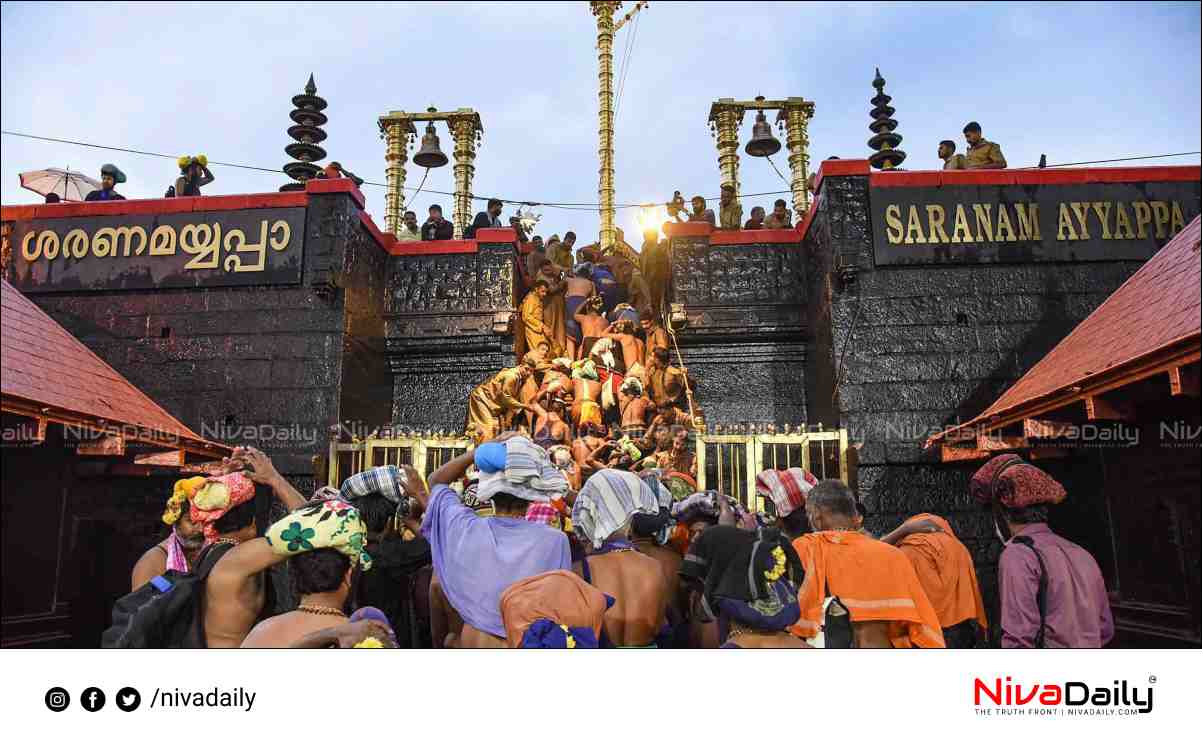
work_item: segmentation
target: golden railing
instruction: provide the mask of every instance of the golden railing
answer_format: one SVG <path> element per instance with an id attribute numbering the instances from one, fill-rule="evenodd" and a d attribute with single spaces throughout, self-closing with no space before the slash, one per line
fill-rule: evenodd
<path id="1" fill-rule="evenodd" d="M 763 470 L 800 467 L 813 473 L 818 479 L 837 478 L 850 485 L 847 430 L 837 429 L 783 434 L 702 434 L 697 437 L 696 456 L 699 490 L 719 490 L 729 495 L 751 510 L 769 511 L 772 503 L 755 495 L 755 481 L 757 474 Z"/>
<path id="2" fill-rule="evenodd" d="M 441 465 L 467 451 L 471 444 L 467 438 L 437 437 L 414 437 L 382 438 L 370 437 L 350 443 L 333 442 L 330 446 L 327 483 L 332 487 L 339 487 L 347 477 L 372 467 L 390 464 L 398 466 L 411 465 L 426 478 Z"/>
<path id="3" fill-rule="evenodd" d="M 696 438 L 696 460 L 699 490 L 717 490 L 732 496 L 751 510 L 770 511 L 771 503 L 755 496 L 755 477 L 762 470 L 800 467 L 811 472 L 819 479 L 836 478 L 850 485 L 847 431 L 842 429 L 780 434 L 699 434 Z M 440 437 L 369 438 L 348 443 L 335 442 L 330 445 L 327 482 L 331 487 L 339 487 L 345 478 L 374 466 L 389 465 L 411 465 L 426 478 L 438 467 L 469 449 L 472 443 L 466 438 Z"/>

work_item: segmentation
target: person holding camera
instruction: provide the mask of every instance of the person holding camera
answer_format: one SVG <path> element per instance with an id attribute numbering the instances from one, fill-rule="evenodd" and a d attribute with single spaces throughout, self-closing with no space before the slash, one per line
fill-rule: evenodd
<path id="1" fill-rule="evenodd" d="M 452 240 L 454 233 L 454 225 L 443 218 L 443 211 L 440 205 L 434 204 L 429 207 L 428 218 L 421 228 L 422 241 Z"/>

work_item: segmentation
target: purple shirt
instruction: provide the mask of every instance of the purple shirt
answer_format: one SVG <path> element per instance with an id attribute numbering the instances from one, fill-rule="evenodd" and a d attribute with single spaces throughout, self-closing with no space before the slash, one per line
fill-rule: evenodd
<path id="1" fill-rule="evenodd" d="M 481 517 L 459 500 L 454 491 L 444 485 L 436 485 L 433 490 L 420 531 L 430 543 L 434 571 L 448 600 L 467 624 L 498 637 L 506 636 L 499 607 L 500 595 L 513 583 L 525 578 L 550 571 L 571 569 L 569 544 L 565 535 L 544 525 L 513 518 Z"/>
<path id="2" fill-rule="evenodd" d="M 1022 530 L 1021 536 L 1030 537 L 1043 558 L 1048 578 L 1045 625 L 1045 648 L 1099 648 L 1110 641 L 1114 634 L 1113 620 L 1103 576 L 1093 556 L 1083 548 L 1053 533 L 1046 524 L 1032 524 Z M 999 561 L 999 582 L 1002 605 L 1002 648 L 1032 648 L 1039 628 L 1039 613 L 1037 599 L 1040 570 L 1038 559 L 1030 547 L 1008 541 Z"/>

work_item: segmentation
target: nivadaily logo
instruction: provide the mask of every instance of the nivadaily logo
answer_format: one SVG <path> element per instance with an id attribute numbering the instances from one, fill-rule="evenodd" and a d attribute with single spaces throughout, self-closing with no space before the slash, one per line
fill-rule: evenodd
<path id="1" fill-rule="evenodd" d="M 974 678 L 973 700 L 979 714 L 987 714 L 996 707 L 1002 715 L 1029 713 L 1043 715 L 1053 714 L 1090 716 L 1139 713 L 1146 714 L 1153 710 L 1153 695 L 1156 676 L 1150 676 L 1146 685 L 1133 684 L 1126 680 L 1114 680 L 1110 686 L 1099 686 L 1080 681 L 1069 681 L 1053 683 L 1031 683 L 1015 682 L 1010 676 L 988 679 Z"/>

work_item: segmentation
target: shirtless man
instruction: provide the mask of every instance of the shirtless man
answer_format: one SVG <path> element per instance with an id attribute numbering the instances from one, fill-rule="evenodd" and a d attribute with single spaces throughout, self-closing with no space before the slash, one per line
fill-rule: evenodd
<path id="1" fill-rule="evenodd" d="M 594 294 L 587 300 L 583 302 L 573 316 L 575 320 L 580 326 L 583 340 L 575 359 L 585 358 L 585 350 L 591 347 L 592 343 L 604 335 L 609 326 L 609 322 L 601 311 L 603 300 L 600 295 Z"/>
<path id="2" fill-rule="evenodd" d="M 263 538 L 256 538 L 253 499 L 232 509 L 215 523 L 219 542 L 226 539 L 237 544 L 220 557 L 206 581 L 202 603 L 204 646 L 211 648 L 238 648 L 262 613 L 267 600 L 265 574 L 268 568 L 286 559 L 276 554 Z M 289 513 L 307 502 L 276 470 L 267 456 L 257 449 L 248 448 L 242 457 L 247 467 L 246 476 L 257 484 L 270 487 L 274 495 Z"/>
<path id="3" fill-rule="evenodd" d="M 599 424 L 603 423 L 600 402 L 602 387 L 601 383 L 595 376 L 591 378 L 578 371 L 573 374 L 573 402 L 571 410 L 572 421 L 576 426 L 578 431 L 584 426 L 590 423 Z"/>
<path id="4" fill-rule="evenodd" d="M 670 449 L 666 452 L 662 451 L 657 452 L 656 457 L 657 467 L 672 472 L 682 472 L 696 479 L 696 471 L 695 456 L 688 448 L 688 430 L 681 426 L 673 426 L 671 429 L 672 441 Z"/>
<path id="5" fill-rule="evenodd" d="M 313 632 L 328 629 L 347 622 L 345 609 L 352 582 L 354 567 L 348 557 L 334 549 L 325 548 L 302 553 L 289 559 L 288 571 L 290 583 L 299 600 L 298 609 L 264 620 L 256 625 L 241 644 L 242 648 L 282 648 Z"/>
<path id="6" fill-rule="evenodd" d="M 573 523 L 586 548 L 586 555 L 572 567 L 582 578 L 616 600 L 616 604 L 606 612 L 603 627 L 609 641 L 616 647 L 651 647 L 664 625 L 668 596 L 663 570 L 657 560 L 637 551 L 629 539 L 629 522 L 634 513 L 655 511 L 658 507 L 655 496 L 649 487 L 633 474 L 606 469 L 595 474 L 578 493 L 573 510 Z M 616 490 L 624 486 L 635 491 L 634 500 L 612 498 L 602 495 L 602 480 L 612 480 Z M 591 500 L 604 507 L 594 510 L 599 515 L 590 519 L 581 518 L 583 507 Z M 619 526 L 607 520 L 602 514 L 612 515 L 624 522 Z"/>
<path id="7" fill-rule="evenodd" d="M 582 481 L 586 481 L 596 471 L 605 468 L 605 463 L 594 454 L 594 452 L 600 453 L 608 442 L 606 438 L 606 430 L 604 426 L 599 424 L 584 425 L 579 429 L 577 438 L 572 442 L 572 454 L 577 466 Z"/>
<path id="8" fill-rule="evenodd" d="M 177 549 L 181 554 L 184 565 L 175 568 L 189 573 L 196 567 L 198 558 L 204 547 L 204 534 L 202 525 L 192 522 L 190 504 L 195 492 L 207 481 L 204 475 L 177 481 L 173 487 L 173 493 L 167 504 L 162 518 L 163 522 L 171 525 L 172 529 L 168 537 L 146 551 L 135 564 L 131 576 L 131 593 L 155 577 L 164 574 L 169 568 L 171 549 Z M 244 447 L 237 447 L 230 457 L 223 458 L 220 463 L 212 463 L 204 467 L 207 476 L 219 476 L 244 469 L 243 457 L 248 450 Z"/>
<path id="9" fill-rule="evenodd" d="M 572 395 L 571 367 L 570 362 L 563 358 L 552 361 L 546 368 L 534 399 L 540 400 L 549 395 L 566 402 L 570 402 Z"/>
<path id="10" fill-rule="evenodd" d="M 644 364 L 644 343 L 635 336 L 636 329 L 631 321 L 618 321 L 611 324 L 602 335 L 614 339 L 621 346 L 623 359 L 625 366 L 622 371 L 624 372 L 636 363 Z"/>
<path id="11" fill-rule="evenodd" d="M 670 365 L 669 355 L 667 349 L 657 349 L 649 355 L 646 374 L 647 392 L 659 409 L 664 410 L 674 406 L 680 407 L 684 400 L 685 375 L 681 370 Z"/>
<path id="12" fill-rule="evenodd" d="M 634 440 L 642 439 L 646 432 L 649 415 L 655 408 L 651 400 L 644 395 L 641 383 L 635 378 L 627 378 L 622 385 L 618 395 L 622 433 Z"/>
<path id="13" fill-rule="evenodd" d="M 676 627 L 682 624 L 687 616 L 687 595 L 681 591 L 679 571 L 683 562 L 683 556 L 676 550 L 658 543 L 655 537 L 663 526 L 665 518 L 670 524 L 670 518 L 665 510 L 661 510 L 661 514 L 654 516 L 641 514 L 637 514 L 632 518 L 631 529 L 631 541 L 639 552 L 656 560 L 659 564 L 664 577 L 665 592 L 668 599 L 666 610 L 666 620 L 669 626 Z"/>
<path id="14" fill-rule="evenodd" d="M 584 302 L 591 297 L 596 295 L 596 289 L 590 277 L 591 273 L 591 264 L 582 264 L 576 268 L 574 275 L 569 273 L 565 280 L 566 285 L 565 294 L 565 307 L 568 355 L 573 360 L 578 358 L 579 347 L 584 337 L 580 323 L 576 320 L 576 314 Z"/>
<path id="15" fill-rule="evenodd" d="M 157 576 L 164 574 L 167 570 L 169 542 L 172 538 L 178 539 L 189 570 L 196 564 L 196 559 L 204 546 L 204 536 L 202 527 L 191 521 L 188 504 L 185 500 L 178 519 L 172 527 L 172 534 L 146 551 L 134 566 L 131 577 L 131 593 Z"/>
<path id="16" fill-rule="evenodd" d="M 541 405 L 542 397 L 532 403 L 534 418 L 532 441 L 545 449 L 558 445 L 570 445 L 572 439 L 570 427 L 564 419 L 565 411 L 562 402 L 552 399 L 545 408 Z"/>
<path id="17" fill-rule="evenodd" d="M 567 537 L 561 532 L 524 520 L 529 502 L 506 494 L 493 496 L 495 517 L 482 518 L 462 503 L 448 485 L 461 479 L 474 461 L 475 451 L 470 451 L 437 468 L 429 477 L 430 492 L 418 491 L 416 498 L 425 514 L 421 532 L 430 541 L 435 572 L 442 592 L 464 621 L 461 635 L 447 637 L 444 645 L 436 636 L 435 644 L 464 648 L 505 648 L 504 627 L 499 608 L 499 596 L 509 586 L 522 579 L 545 572 L 569 569 L 570 553 Z M 515 434 L 506 434 L 494 440 L 501 443 Z"/>

